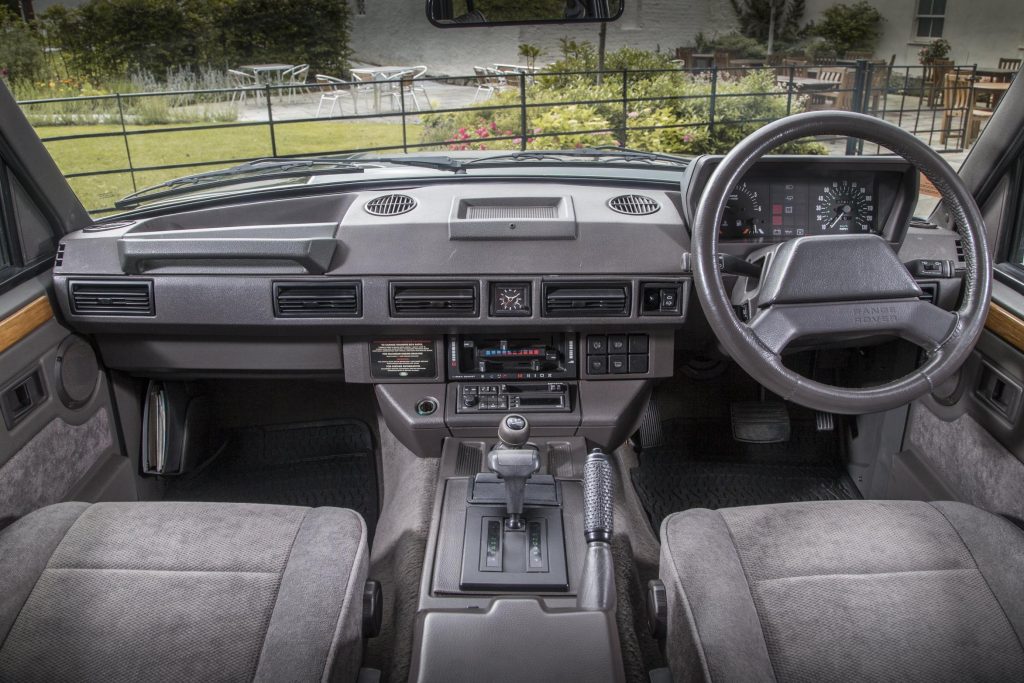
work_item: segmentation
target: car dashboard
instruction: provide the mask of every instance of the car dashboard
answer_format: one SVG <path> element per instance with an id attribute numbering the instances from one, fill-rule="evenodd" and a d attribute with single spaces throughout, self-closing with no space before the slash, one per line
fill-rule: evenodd
<path id="1" fill-rule="evenodd" d="M 691 290 L 689 231 L 702 190 L 719 157 L 700 157 L 670 183 L 624 172 L 620 181 L 534 177 L 502 180 L 454 178 L 348 190 L 331 185 L 286 198 L 251 197 L 139 218 L 110 219 L 63 239 L 54 273 L 61 314 L 74 329 L 93 335 L 107 367 L 144 377 L 252 374 L 324 374 L 373 385 L 396 433 L 416 442 L 416 429 L 456 434 L 491 431 L 494 413 L 516 410 L 535 413 L 535 425 L 564 433 L 566 426 L 611 444 L 629 434 L 656 379 L 672 376 L 677 349 L 707 350 L 715 345 Z M 938 271 L 921 273 L 936 298 L 953 304 L 958 290 L 956 236 L 933 227 L 909 227 L 917 188 L 916 176 L 905 162 L 886 158 L 771 157 L 755 164 L 730 200 L 721 230 L 720 251 L 741 258 L 773 242 L 813 234 L 876 232 L 892 243 L 905 263 L 939 263 Z"/>

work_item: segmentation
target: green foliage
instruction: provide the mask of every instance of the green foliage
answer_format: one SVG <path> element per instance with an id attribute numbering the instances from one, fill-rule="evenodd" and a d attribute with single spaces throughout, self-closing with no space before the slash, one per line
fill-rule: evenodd
<path id="1" fill-rule="evenodd" d="M 340 72 L 347 66 L 349 12 L 347 3 L 334 0 L 90 0 L 75 9 L 56 4 L 45 11 L 40 20 L 53 47 L 59 47 L 70 71 L 80 77 L 97 80 L 138 72 L 161 74 L 175 68 L 195 69 L 203 65 L 214 65 L 221 69 L 254 60 L 310 64 L 313 71 Z"/>
<path id="2" fill-rule="evenodd" d="M 823 38 L 837 55 L 842 55 L 851 50 L 866 51 L 873 50 L 877 44 L 881 34 L 882 15 L 874 6 L 864 0 L 859 0 L 852 4 L 836 4 L 829 7 L 823 12 L 822 20 L 809 28 L 809 33 Z"/>
<path id="3" fill-rule="evenodd" d="M 766 47 L 759 39 L 749 37 L 735 31 L 709 39 L 701 33 L 695 38 L 698 49 L 702 52 L 726 51 L 738 58 L 755 58 L 760 59 L 766 57 L 767 52 Z"/>
<path id="4" fill-rule="evenodd" d="M 762 43 L 767 43 L 771 18 L 771 7 L 775 5 L 775 40 L 786 43 L 796 41 L 801 30 L 800 24 L 805 11 L 805 0 L 729 0 L 738 20 L 741 34 Z M 755 57 L 759 55 L 749 55 Z"/>
<path id="5" fill-rule="evenodd" d="M 543 49 L 535 45 L 527 43 L 523 43 L 518 46 L 518 54 L 525 59 L 527 67 L 534 68 L 537 58 L 544 54 Z"/>
<path id="6" fill-rule="evenodd" d="M 918 52 L 920 64 L 931 64 L 938 60 L 947 59 L 952 49 L 951 45 L 946 39 L 940 38 L 929 43 Z"/>
<path id="7" fill-rule="evenodd" d="M 541 76 L 527 90 L 527 102 L 552 105 L 527 108 L 527 147 L 531 149 L 555 149 L 616 143 L 625 129 L 626 145 L 637 149 L 688 154 L 723 153 L 766 122 L 787 114 L 787 97 L 778 88 L 772 70 L 754 71 L 739 79 L 718 79 L 714 117 L 716 124 L 711 128 L 711 82 L 706 78 L 692 76 L 680 70 L 629 74 L 627 111 L 623 112 L 621 74 L 609 72 L 600 86 L 587 75 L 564 77 Z M 497 94 L 487 101 L 487 106 L 501 109 L 424 115 L 424 142 L 435 142 L 450 149 L 520 149 L 521 139 L 521 112 L 518 89 Z M 777 150 L 790 153 L 825 153 L 820 143 L 794 141 Z M 538 136 L 542 133 L 583 131 L 601 131 L 588 135 Z M 793 102 L 793 112 L 800 111 L 799 103 Z M 575 105 L 579 100 L 595 104 Z"/>
<path id="8" fill-rule="evenodd" d="M 35 32 L 19 17 L 5 7 L 0 5 L 0 77 L 14 84 L 33 82 L 41 78 L 46 69 L 46 62 L 42 47 Z"/>

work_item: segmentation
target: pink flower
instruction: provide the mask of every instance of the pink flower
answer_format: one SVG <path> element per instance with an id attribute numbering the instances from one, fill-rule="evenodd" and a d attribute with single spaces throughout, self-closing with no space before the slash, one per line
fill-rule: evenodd
<path id="1" fill-rule="evenodd" d="M 684 134 L 683 139 L 684 142 L 688 143 L 692 141 L 692 136 L 688 134 Z"/>
<path id="2" fill-rule="evenodd" d="M 497 130 L 497 126 L 496 122 L 492 121 L 490 124 L 490 129 L 493 130 Z"/>
<path id="3" fill-rule="evenodd" d="M 639 116 L 639 112 L 635 111 L 630 111 L 627 116 L 632 119 L 636 118 Z"/>

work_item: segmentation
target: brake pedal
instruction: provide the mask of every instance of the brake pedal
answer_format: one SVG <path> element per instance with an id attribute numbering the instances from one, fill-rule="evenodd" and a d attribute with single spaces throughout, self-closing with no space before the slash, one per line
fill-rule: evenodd
<path id="1" fill-rule="evenodd" d="M 830 432 L 835 430 L 835 418 L 834 414 L 820 411 L 816 411 L 816 428 L 818 432 Z"/>
<path id="2" fill-rule="evenodd" d="M 758 402 L 733 402 L 730 407 L 733 438 L 738 441 L 752 443 L 776 443 L 789 441 L 791 432 L 790 419 L 786 405 L 780 401 L 762 401 Z"/>

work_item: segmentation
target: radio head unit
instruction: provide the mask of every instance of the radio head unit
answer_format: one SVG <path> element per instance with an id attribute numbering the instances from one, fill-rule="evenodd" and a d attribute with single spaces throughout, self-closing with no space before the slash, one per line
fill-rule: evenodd
<path id="1" fill-rule="evenodd" d="M 575 335 L 563 333 L 537 335 L 455 335 L 448 338 L 448 378 L 454 380 L 507 380 L 562 379 L 575 378 L 577 374 L 577 352 Z"/>

